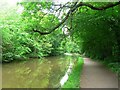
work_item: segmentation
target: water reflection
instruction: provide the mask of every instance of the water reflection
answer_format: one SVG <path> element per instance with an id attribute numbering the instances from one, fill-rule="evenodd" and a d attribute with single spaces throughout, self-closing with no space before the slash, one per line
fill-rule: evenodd
<path id="1" fill-rule="evenodd" d="M 27 61 L 19 62 L 15 62 L 7 64 L 3 64 L 2 69 L 2 79 L 3 79 L 2 83 L 2 87 L 5 88 L 46 88 L 50 87 L 48 88 L 58 87 L 60 79 L 61 79 L 63 75 L 64 77 L 65 72 L 67 69 L 69 65 L 70 60 L 71 60 L 75 57 L 69 56 L 61 56 L 57 57 L 49 57 L 42 60 L 42 61 L 38 59 L 31 60 Z"/>

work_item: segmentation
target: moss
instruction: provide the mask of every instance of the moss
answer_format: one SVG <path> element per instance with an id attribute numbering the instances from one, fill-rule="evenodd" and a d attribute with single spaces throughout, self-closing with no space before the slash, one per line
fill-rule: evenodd
<path id="1" fill-rule="evenodd" d="M 72 71 L 69 77 L 67 82 L 62 86 L 62 89 L 67 88 L 79 88 L 80 86 L 80 76 L 82 69 L 83 63 L 84 63 L 82 58 L 80 56 L 77 60 L 77 62 L 74 66 Z"/>

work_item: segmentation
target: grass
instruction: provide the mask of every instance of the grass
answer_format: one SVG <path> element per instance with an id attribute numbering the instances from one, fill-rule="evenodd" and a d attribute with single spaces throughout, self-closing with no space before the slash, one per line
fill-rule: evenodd
<path id="1" fill-rule="evenodd" d="M 79 57 L 77 60 L 77 62 L 73 67 L 71 74 L 70 74 L 68 79 L 66 83 L 62 86 L 62 89 L 67 88 L 80 88 L 80 76 L 82 69 L 82 65 L 83 67 L 84 62 L 82 58 L 83 57 Z"/>

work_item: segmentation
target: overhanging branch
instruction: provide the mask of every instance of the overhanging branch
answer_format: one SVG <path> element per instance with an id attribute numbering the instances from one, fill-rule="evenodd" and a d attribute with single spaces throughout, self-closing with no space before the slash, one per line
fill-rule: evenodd
<path id="1" fill-rule="evenodd" d="M 117 2 L 114 4 L 108 4 L 104 6 L 98 7 L 96 7 L 90 4 L 82 3 L 80 3 L 76 6 L 78 7 L 82 6 L 86 6 L 92 9 L 93 10 L 105 10 L 109 8 L 111 8 L 120 4 L 120 0 L 119 2 Z"/>
<path id="2" fill-rule="evenodd" d="M 46 35 L 51 33 L 61 26 L 63 23 L 64 25 L 64 23 L 69 17 L 71 13 L 72 13 L 80 7 L 85 6 L 91 8 L 93 10 L 105 10 L 109 8 L 111 8 L 115 6 L 120 5 L 120 1 L 118 2 L 117 2 L 113 4 L 108 4 L 104 6 L 98 7 L 93 6 L 93 5 L 81 2 L 77 4 L 76 2 L 74 5 L 75 6 L 71 8 L 68 12 L 63 20 L 54 27 L 48 32 L 42 32 L 38 30 L 34 30 L 32 31 L 37 32 L 41 35 Z"/>

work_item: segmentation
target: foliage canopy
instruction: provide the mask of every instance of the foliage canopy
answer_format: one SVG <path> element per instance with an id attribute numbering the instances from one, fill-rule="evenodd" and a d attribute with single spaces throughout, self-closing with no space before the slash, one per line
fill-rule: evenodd
<path id="1" fill-rule="evenodd" d="M 117 61 L 120 60 L 119 58 L 120 54 L 120 30 L 119 32 L 120 24 L 120 2 L 111 3 L 109 2 L 85 2 L 78 2 L 80 1 L 72 2 L 68 2 L 65 4 L 57 4 L 53 2 L 46 2 L 42 1 L 44 2 L 22 2 L 18 4 L 19 6 L 24 8 L 24 10 L 20 13 L 16 13 L 17 8 L 19 7 L 15 7 L 8 11 L 8 9 L 2 13 L 1 17 L 1 25 L 3 40 L 2 51 L 3 49 L 3 61 L 8 61 L 29 57 L 41 57 L 46 56 L 57 55 L 61 54 L 65 52 L 79 53 L 84 54 L 91 57 L 104 60 L 105 59 Z M 66 31 L 66 27 L 67 29 L 67 34 Z"/>

